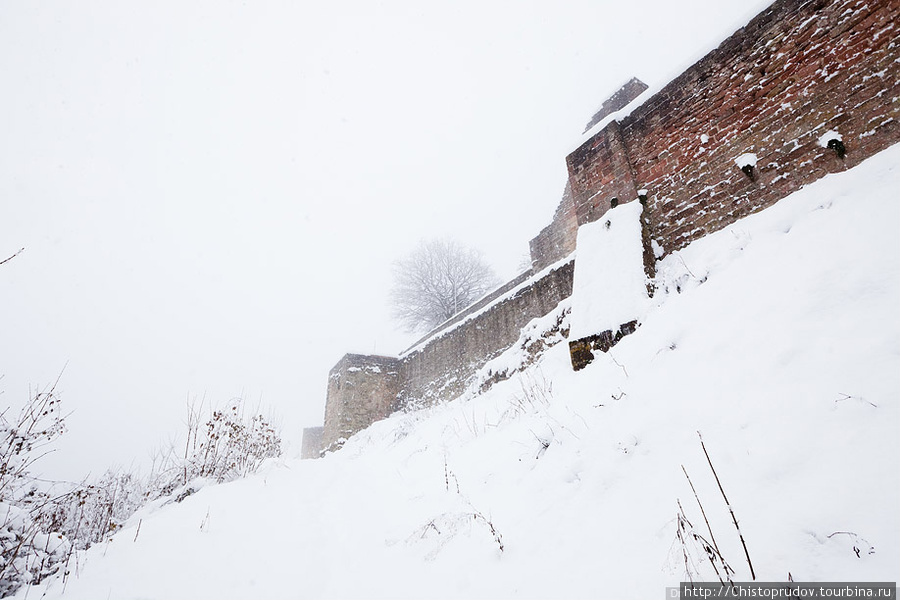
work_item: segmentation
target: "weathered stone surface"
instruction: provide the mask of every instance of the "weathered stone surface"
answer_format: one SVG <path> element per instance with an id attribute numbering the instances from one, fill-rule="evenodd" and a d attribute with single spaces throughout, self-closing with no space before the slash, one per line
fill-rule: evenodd
<path id="1" fill-rule="evenodd" d="M 303 429 L 301 448 L 301 459 L 313 459 L 319 457 L 323 448 L 322 442 L 323 438 L 324 427 L 310 427 Z"/>
<path id="2" fill-rule="evenodd" d="M 582 369 L 593 361 L 595 357 L 594 351 L 607 352 L 625 336 L 635 332 L 638 327 L 638 320 L 633 320 L 620 326 L 616 331 L 610 330 L 575 340 L 569 342 L 570 358 L 574 370 L 577 371 Z"/>
<path id="3" fill-rule="evenodd" d="M 400 394 L 400 405 L 406 407 L 425 406 L 452 399 L 464 391 L 478 368 L 511 346 L 518 340 L 521 329 L 532 319 L 546 315 L 571 294 L 574 262 L 570 261 L 551 268 L 507 292 L 505 296 L 484 307 L 467 321 L 455 324 L 443 331 L 435 333 L 430 340 L 409 351 L 403 356 L 401 368 L 403 384 Z"/>
<path id="4" fill-rule="evenodd" d="M 900 88 L 896 23 L 900 22 L 900 3 L 895 0 L 779 0 L 623 119 L 600 131 L 567 158 L 575 212 L 579 224 L 596 220 L 607 210 L 612 196 L 627 201 L 632 188 L 648 190 L 648 234 L 668 253 L 767 206 L 830 172 L 843 170 L 900 140 Z M 830 129 L 840 133 L 846 156 L 819 143 L 819 138 Z M 759 156 L 751 180 L 733 161 L 746 152 Z"/>
<path id="5" fill-rule="evenodd" d="M 544 228 L 529 244 L 532 267 L 535 271 L 542 269 L 570 255 L 575 249 L 576 244 L 577 222 L 572 194 L 570 186 L 567 182 L 562 199 L 556 210 L 550 225 Z"/>
<path id="6" fill-rule="evenodd" d="M 584 134 L 591 129 L 591 128 L 613 112 L 618 111 L 625 107 L 643 92 L 648 89 L 648 86 L 637 78 L 632 78 L 603 103 L 600 108 L 593 116 L 584 129 Z"/>
<path id="7" fill-rule="evenodd" d="M 574 263 L 570 261 L 539 273 L 530 280 L 525 277 L 519 278 L 500 288 L 504 294 L 493 294 L 448 322 L 400 358 L 347 354 L 329 373 L 322 451 L 338 449 L 345 439 L 376 421 L 385 418 L 395 410 L 421 407 L 452 399 L 463 392 L 481 366 L 507 349 L 518 340 L 521 329 L 532 319 L 546 315 L 571 294 Z"/>
<path id="8" fill-rule="evenodd" d="M 329 374 L 322 445 L 323 451 L 333 450 L 341 446 L 346 439 L 376 421 L 384 418 L 393 412 L 400 388 L 400 360 L 393 357 L 346 354 L 332 369 Z"/>

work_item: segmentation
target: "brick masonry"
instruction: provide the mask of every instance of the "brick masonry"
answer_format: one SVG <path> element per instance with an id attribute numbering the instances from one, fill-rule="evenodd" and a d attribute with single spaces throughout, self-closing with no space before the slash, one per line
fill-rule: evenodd
<path id="1" fill-rule="evenodd" d="M 577 229 L 577 220 L 575 216 L 575 207 L 570 185 L 567 184 L 561 201 L 556 210 L 551 224 L 546 227 L 534 238 L 530 241 L 529 246 L 533 269 L 541 269 L 569 255 L 575 250 Z"/>
<path id="2" fill-rule="evenodd" d="M 829 173 L 844 170 L 900 140 L 900 35 L 900 0 L 778 0 L 715 49 L 618 121 L 611 121 L 566 158 L 570 181 L 551 223 L 530 242 L 532 269 L 430 334 L 400 358 L 347 355 L 330 372 L 322 447 L 334 444 L 399 408 L 421 406 L 450 399 L 464 390 L 477 369 L 516 341 L 520 329 L 533 318 L 542 316 L 571 294 L 573 262 L 564 260 L 574 251 L 577 226 L 599 219 L 613 203 L 634 201 L 643 189 L 645 268 L 651 276 L 654 262 L 648 241 L 657 242 L 665 255 L 769 205 Z M 756 156 L 756 165 L 748 176 L 735 161 L 748 152 Z M 842 157 L 826 144 L 836 131 L 847 154 Z M 636 85 L 603 105 L 628 103 L 623 98 L 641 93 Z"/>
<path id="3" fill-rule="evenodd" d="M 584 132 L 585 134 L 595 125 L 612 113 L 620 110 L 624 108 L 633 100 L 646 90 L 648 86 L 637 78 L 632 78 L 602 104 L 599 110 L 593 116 L 586 126 Z"/>
<path id="4" fill-rule="evenodd" d="M 900 0 L 782 0 L 775 3 L 714 50 L 617 123 L 611 123 L 567 157 L 577 224 L 593 221 L 609 209 L 609 199 L 631 200 L 634 188 L 648 190 L 650 236 L 668 253 L 765 207 L 826 174 L 846 169 L 900 140 L 900 97 L 897 26 L 900 21 Z M 840 134 L 847 153 L 843 159 L 819 142 L 829 130 Z M 747 152 L 759 158 L 752 178 L 743 173 L 734 160 Z"/>

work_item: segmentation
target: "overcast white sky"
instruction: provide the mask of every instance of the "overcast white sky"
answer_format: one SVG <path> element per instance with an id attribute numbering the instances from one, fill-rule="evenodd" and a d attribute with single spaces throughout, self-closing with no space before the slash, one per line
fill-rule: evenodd
<path id="1" fill-rule="evenodd" d="M 387 303 L 391 264 L 423 238 L 448 235 L 479 249 L 504 278 L 513 277 L 531 239 L 549 221 L 565 182 L 565 155 L 577 146 L 584 125 L 600 103 L 633 74 L 652 85 L 666 82 L 768 4 L 761 0 L 505 2 L 490 0 L 431 3 L 411 0 L 307 2 L 0 1 L 0 261 L 25 246 L 23 253 L 0 270 L 0 407 L 21 405 L 31 390 L 51 384 L 64 369 L 58 388 L 70 415 L 68 432 L 42 469 L 48 476 L 78 478 L 116 464 L 138 463 L 180 429 L 187 398 L 204 397 L 215 403 L 243 394 L 281 414 L 287 440 L 298 440 L 301 427 L 322 424 L 327 371 L 347 351 L 397 354 L 411 339 L 393 329 Z"/>

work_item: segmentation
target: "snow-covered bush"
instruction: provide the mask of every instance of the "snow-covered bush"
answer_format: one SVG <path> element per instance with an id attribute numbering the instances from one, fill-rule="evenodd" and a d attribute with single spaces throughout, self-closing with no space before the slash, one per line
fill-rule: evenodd
<path id="1" fill-rule="evenodd" d="M 281 456 L 281 439 L 279 430 L 262 414 L 246 415 L 242 399 L 233 399 L 225 408 L 215 410 L 203 420 L 201 409 L 194 406 L 189 407 L 186 438 L 183 454 L 178 457 L 174 445 L 160 453 L 155 462 L 153 479 L 148 485 L 152 496 L 157 497 L 169 495 L 179 488 L 187 485 L 195 479 L 203 478 L 221 482 L 233 480 L 256 472 L 265 459 Z"/>
<path id="2" fill-rule="evenodd" d="M 29 466 L 49 451 L 47 447 L 65 431 L 64 418 L 60 411 L 60 402 L 53 388 L 48 391 L 36 393 L 20 412 L 17 418 L 10 421 L 7 417 L 8 409 L 0 413 L 0 598 L 10 595 L 24 584 L 36 583 L 56 572 L 71 552 L 72 547 L 69 541 L 57 528 L 51 515 L 52 497 L 29 474 Z"/>
<path id="3" fill-rule="evenodd" d="M 221 482 L 245 476 L 256 471 L 264 460 L 281 455 L 281 439 L 276 427 L 260 414 L 245 416 L 241 400 L 235 400 L 223 409 L 214 411 L 203 420 L 200 410 L 191 408 L 188 423 L 188 433 L 183 455 L 177 457 L 173 447 L 157 461 L 151 475 L 145 478 L 130 472 L 109 470 L 98 479 L 77 484 L 44 481 L 32 475 L 30 469 L 34 462 L 51 450 L 47 447 L 66 430 L 55 387 L 32 397 L 15 420 L 8 420 L 6 411 L 0 412 L 0 599 L 14 594 L 21 586 L 35 584 L 54 574 L 68 575 L 67 566 L 73 553 L 110 538 L 146 501 L 180 492 L 182 498 L 192 492 L 182 489 L 198 477 Z"/>
<path id="4" fill-rule="evenodd" d="M 106 540 L 118 530 L 124 522 L 146 502 L 148 494 L 145 481 L 135 473 L 109 470 L 98 479 L 77 484 L 62 485 L 58 483 L 52 487 L 53 494 L 42 514 L 44 522 L 50 527 L 63 533 L 72 543 L 75 550 L 83 550 L 98 542 Z"/>
<path id="5" fill-rule="evenodd" d="M 220 482 L 246 476 L 256 471 L 265 459 L 279 456 L 281 452 L 281 439 L 274 426 L 261 415 L 257 414 L 248 418 L 244 413 L 241 401 L 236 399 L 228 408 L 214 411 L 202 429 L 199 445 L 195 434 L 195 445 L 197 449 L 192 458 L 198 476 L 212 478 Z"/>
<path id="6" fill-rule="evenodd" d="M 48 532 L 43 530 L 40 518 L 35 519 L 31 510 L 6 502 L 0 502 L 0 510 L 3 516 L 0 530 L 0 598 L 14 594 L 23 584 L 37 584 L 47 576 L 55 574 L 70 555 L 73 547 L 67 538 L 58 531 Z"/>

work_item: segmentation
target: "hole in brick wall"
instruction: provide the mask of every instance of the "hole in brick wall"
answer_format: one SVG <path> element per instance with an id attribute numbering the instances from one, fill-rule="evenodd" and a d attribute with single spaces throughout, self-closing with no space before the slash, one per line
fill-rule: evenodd
<path id="1" fill-rule="evenodd" d="M 846 156 L 846 148 L 843 143 L 841 134 L 834 130 L 830 130 L 821 135 L 818 142 L 821 147 L 833 150 L 841 160 Z"/>
<path id="2" fill-rule="evenodd" d="M 642 190 L 638 190 L 638 197 L 639 201 L 642 205 L 646 205 L 648 198 L 648 191 L 645 189 L 640 189 Z"/>
<path id="3" fill-rule="evenodd" d="M 610 204 L 611 208 L 615 208 L 618 204 L 619 202 L 618 198 L 614 197 L 612 199 L 611 197 Z"/>
<path id="4" fill-rule="evenodd" d="M 844 158 L 846 154 L 846 149 L 842 141 L 838 139 L 830 139 L 827 143 L 826 147 L 835 151 L 837 155 L 840 159 Z"/>
<path id="5" fill-rule="evenodd" d="M 754 180 L 754 173 L 755 167 L 758 161 L 757 155 L 751 152 L 748 152 L 738 157 L 733 161 L 750 180 Z"/>

